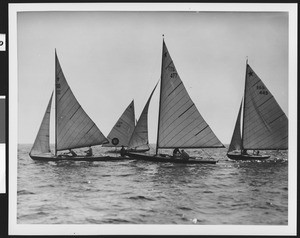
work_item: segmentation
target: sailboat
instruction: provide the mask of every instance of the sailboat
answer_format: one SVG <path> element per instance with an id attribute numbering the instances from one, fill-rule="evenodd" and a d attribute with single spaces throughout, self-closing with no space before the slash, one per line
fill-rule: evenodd
<path id="1" fill-rule="evenodd" d="M 148 99 L 140 116 L 139 120 L 138 120 L 130 139 L 129 142 L 127 151 L 132 152 L 145 152 L 150 150 L 149 144 L 148 133 L 148 110 L 151 99 L 154 92 L 156 88 L 158 83 L 155 86 Z"/>
<path id="2" fill-rule="evenodd" d="M 258 150 L 284 150 L 288 149 L 288 118 L 282 110 L 276 100 L 259 77 L 249 65 L 247 60 L 246 65 L 245 86 L 243 99 L 241 103 L 231 142 L 227 154 L 230 159 L 237 160 L 261 160 L 270 158 L 270 155 L 260 155 Z M 247 150 L 253 150 L 252 154 L 247 153 Z M 242 124 L 242 134 L 241 131 L 241 122 Z"/>
<path id="3" fill-rule="evenodd" d="M 188 164 L 199 163 L 217 163 L 217 160 L 191 158 L 188 160 L 184 160 L 176 158 L 170 155 L 161 154 L 157 153 L 159 149 L 188 148 L 224 148 L 224 146 L 216 136 L 201 115 L 190 97 L 177 71 L 174 63 L 170 55 L 164 40 L 163 38 L 161 75 L 160 80 L 160 93 L 159 112 L 157 138 L 156 149 L 155 155 L 128 152 L 127 155 L 133 158 L 157 162 L 188 163 Z"/>
<path id="4" fill-rule="evenodd" d="M 85 161 L 98 161 L 115 160 L 120 159 L 120 157 L 100 156 L 89 156 L 81 155 L 71 156 L 65 153 L 58 154 L 59 151 L 72 150 L 72 149 L 89 147 L 102 144 L 108 142 L 107 138 L 102 133 L 93 121 L 86 113 L 77 100 L 67 82 L 58 59 L 56 51 L 55 52 L 55 150 L 54 154 L 51 152 L 49 140 L 50 130 L 50 118 L 51 106 L 53 95 L 53 91 L 52 93 L 42 121 L 34 143 L 30 152 L 29 155 L 33 160 L 52 161 L 64 160 Z"/>
<path id="5" fill-rule="evenodd" d="M 135 116 L 134 105 L 134 101 L 133 99 L 119 118 L 110 132 L 107 137 L 108 141 L 108 142 L 103 144 L 102 146 L 105 147 L 118 147 L 122 146 L 127 147 L 132 134 L 135 127 Z M 119 153 L 119 150 L 115 150 L 113 151 L 107 151 L 111 153 L 115 152 Z"/>

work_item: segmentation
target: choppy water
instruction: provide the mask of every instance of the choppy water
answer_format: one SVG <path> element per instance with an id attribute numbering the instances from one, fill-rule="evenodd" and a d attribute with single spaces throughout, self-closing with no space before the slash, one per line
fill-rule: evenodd
<path id="1" fill-rule="evenodd" d="M 287 152 L 271 152 L 271 159 L 261 162 L 240 162 L 230 161 L 226 156 L 226 149 L 218 149 L 208 150 L 208 153 L 220 161 L 216 165 L 206 164 L 191 165 L 149 162 L 132 160 L 115 162 L 40 162 L 34 161 L 27 155 L 32 145 L 19 145 L 18 164 L 17 209 L 17 222 L 23 224 L 195 224 L 204 225 L 239 224 L 288 225 L 288 157 Z M 192 154 L 199 154 L 206 155 L 202 152 L 188 151 Z M 94 153 L 103 151 L 104 148 L 94 149 Z"/>

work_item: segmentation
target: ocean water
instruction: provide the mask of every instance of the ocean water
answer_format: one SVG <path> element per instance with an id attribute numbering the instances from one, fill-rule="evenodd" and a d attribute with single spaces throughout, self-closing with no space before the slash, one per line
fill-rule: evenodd
<path id="1" fill-rule="evenodd" d="M 288 156 L 287 151 L 270 151 L 271 158 L 265 161 L 239 162 L 229 160 L 226 156 L 227 149 L 211 149 L 203 151 L 187 150 L 191 155 L 212 156 L 220 161 L 216 164 L 204 164 L 192 165 L 148 162 L 132 160 L 109 162 L 43 162 L 33 161 L 28 154 L 32 145 L 18 145 L 17 206 L 17 224 L 161 224 L 230 225 L 288 225 Z M 94 153 L 105 153 L 106 148 L 95 147 Z"/>

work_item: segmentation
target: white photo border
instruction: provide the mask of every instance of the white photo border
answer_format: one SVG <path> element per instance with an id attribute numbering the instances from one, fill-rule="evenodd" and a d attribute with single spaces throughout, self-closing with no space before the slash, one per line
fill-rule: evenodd
<path id="1" fill-rule="evenodd" d="M 11 3 L 9 6 L 9 221 L 9 235 L 296 235 L 297 189 L 297 77 L 297 4 L 286 4 L 238 3 L 139 3 L 51 3 L 19 4 Z M 18 111 L 18 85 L 17 58 L 17 13 L 27 11 L 187 11 L 224 12 L 228 11 L 233 12 L 288 12 L 289 16 L 289 131 L 289 160 L 288 165 L 289 169 L 288 178 L 288 225 L 284 226 L 242 225 L 114 225 L 109 225 L 105 224 L 101 225 L 42 225 L 30 224 L 26 225 L 17 223 L 17 175 Z"/>

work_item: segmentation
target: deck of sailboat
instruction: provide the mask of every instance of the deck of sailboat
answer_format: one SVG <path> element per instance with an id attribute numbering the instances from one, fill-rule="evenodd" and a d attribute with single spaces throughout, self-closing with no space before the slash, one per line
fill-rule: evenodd
<path id="1" fill-rule="evenodd" d="M 113 156 L 56 156 L 38 155 L 30 155 L 30 156 L 33 160 L 44 161 L 84 161 L 88 162 L 101 161 L 105 161 L 110 162 L 108 161 L 113 161 L 130 160 L 130 158 L 129 157 Z"/>
<path id="2" fill-rule="evenodd" d="M 133 159 L 145 161 L 160 162 L 166 162 L 184 164 L 215 164 L 219 161 L 213 160 L 207 160 L 201 159 L 191 158 L 188 160 L 183 160 L 178 158 L 174 158 L 171 156 L 152 155 L 148 154 L 140 153 L 127 152 L 126 155 Z"/>
<path id="3" fill-rule="evenodd" d="M 259 155 L 249 154 L 233 153 L 227 153 L 227 157 L 233 160 L 264 160 L 270 158 L 270 155 Z"/>
<path id="4" fill-rule="evenodd" d="M 128 152 L 141 153 L 146 152 L 150 150 L 150 148 L 146 148 L 148 149 L 135 149 L 137 150 L 133 149 L 127 149 Z M 113 150 L 105 151 L 108 153 L 116 154 L 120 154 L 120 149 L 115 149 L 117 150 Z"/>

